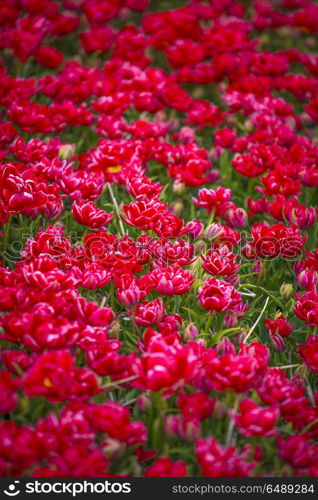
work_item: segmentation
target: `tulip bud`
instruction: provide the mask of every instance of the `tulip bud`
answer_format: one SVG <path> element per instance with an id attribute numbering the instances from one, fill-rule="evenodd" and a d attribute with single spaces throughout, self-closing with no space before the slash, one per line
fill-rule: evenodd
<path id="1" fill-rule="evenodd" d="M 214 183 L 219 179 L 219 170 L 215 169 L 214 169 L 210 171 L 207 176 L 209 180 L 209 182 Z"/>
<path id="2" fill-rule="evenodd" d="M 115 439 L 109 438 L 102 445 L 103 452 L 108 459 L 112 460 L 116 460 L 124 455 L 126 449 L 126 445 L 122 442 Z"/>
<path id="3" fill-rule="evenodd" d="M 204 233 L 205 237 L 209 239 L 215 239 L 221 235 L 223 231 L 223 227 L 220 224 L 214 223 L 207 227 Z"/>
<path id="4" fill-rule="evenodd" d="M 173 192 L 177 195 L 179 196 L 185 193 L 185 184 L 183 182 L 176 180 L 173 185 Z"/>
<path id="5" fill-rule="evenodd" d="M 196 341 L 196 344 L 199 344 L 205 347 L 207 347 L 207 343 L 205 339 L 201 337 L 202 338 L 198 338 Z"/>
<path id="6" fill-rule="evenodd" d="M 237 326 L 238 324 L 238 319 L 236 315 L 234 314 L 229 314 L 231 313 L 224 315 L 223 323 L 225 328 L 232 328 Z"/>
<path id="7" fill-rule="evenodd" d="M 71 144 L 65 144 L 61 146 L 59 150 L 58 155 L 61 160 L 70 160 L 73 156 L 75 152 L 75 145 Z"/>
<path id="8" fill-rule="evenodd" d="M 252 131 L 254 127 L 252 120 L 248 119 L 246 120 L 245 121 L 244 126 L 247 132 L 252 132 Z"/>
<path id="9" fill-rule="evenodd" d="M 169 415 L 164 418 L 164 429 L 166 434 L 172 437 L 179 437 L 179 424 L 180 416 L 178 415 Z"/>
<path id="10" fill-rule="evenodd" d="M 223 402 L 219 400 L 217 400 L 214 409 L 213 416 L 216 418 L 220 419 L 224 419 L 227 415 L 227 409 Z"/>
<path id="11" fill-rule="evenodd" d="M 140 395 L 139 395 L 137 399 L 137 403 L 139 408 L 141 411 L 145 411 L 152 407 L 152 401 L 150 396 L 144 393 Z"/>
<path id="12" fill-rule="evenodd" d="M 264 35 L 263 33 L 260 37 L 260 42 L 263 44 L 268 44 L 270 41 L 269 35 L 266 32 Z"/>
<path id="13" fill-rule="evenodd" d="M 303 126 L 307 127 L 311 126 L 315 123 L 313 119 L 305 112 L 299 114 L 299 117 L 303 125 Z M 308 131 L 311 131 L 311 129 L 308 129 Z"/>
<path id="14" fill-rule="evenodd" d="M 199 420 L 193 419 L 186 419 L 179 415 L 169 415 L 164 418 L 164 428 L 167 435 L 174 437 L 180 437 L 184 440 L 188 440 L 192 441 L 197 439 L 200 435 L 201 426 Z"/>
<path id="15" fill-rule="evenodd" d="M 201 426 L 199 421 L 195 419 L 190 419 L 192 420 L 186 420 L 183 424 L 180 432 L 181 436 L 184 440 L 193 441 L 197 440 L 200 436 L 201 430 Z"/>
<path id="16" fill-rule="evenodd" d="M 216 131 L 214 137 L 215 144 L 223 148 L 231 148 L 236 138 L 236 133 L 232 130 L 228 128 L 224 128 Z"/>
<path id="17" fill-rule="evenodd" d="M 195 242 L 194 247 L 194 252 L 195 254 L 199 254 L 203 252 L 205 250 L 206 246 L 206 244 L 204 240 L 199 240 Z M 198 262 L 200 261 L 195 261 Z"/>
<path id="18" fill-rule="evenodd" d="M 185 329 L 184 332 L 184 339 L 188 341 L 193 341 L 199 334 L 198 330 L 194 324 L 193 323 L 189 323 Z"/>
<path id="19" fill-rule="evenodd" d="M 178 140 L 181 142 L 186 143 L 193 142 L 195 139 L 195 130 L 190 127 L 185 126 L 180 129 L 178 136 Z"/>
<path id="20" fill-rule="evenodd" d="M 220 158 L 222 151 L 223 150 L 219 147 L 211 147 L 211 148 L 208 153 L 208 159 L 212 162 L 216 162 Z"/>
<path id="21" fill-rule="evenodd" d="M 242 208 L 235 208 L 227 211 L 226 216 L 226 218 L 229 223 L 231 227 L 240 228 L 242 228 L 246 226 L 248 221 L 248 217 L 246 211 Z"/>
<path id="22" fill-rule="evenodd" d="M 243 331 L 236 334 L 232 337 L 233 342 L 236 344 L 238 344 L 244 341 L 244 339 L 248 333 L 247 331 Z"/>
<path id="23" fill-rule="evenodd" d="M 310 49 L 314 49 L 315 47 L 316 41 L 315 37 L 306 37 L 304 40 L 304 44 Z"/>
<path id="24" fill-rule="evenodd" d="M 183 204 L 182 200 L 178 199 L 180 200 L 178 200 L 170 205 L 170 209 L 171 213 L 177 216 L 178 218 L 182 213 L 184 208 L 184 204 Z"/>
<path id="25" fill-rule="evenodd" d="M 200 222 L 202 221 L 193 220 L 189 222 L 186 224 L 187 233 L 190 237 L 194 239 L 200 237 L 203 233 L 203 224 Z"/>
<path id="26" fill-rule="evenodd" d="M 116 321 L 111 327 L 109 330 L 107 330 L 108 337 L 113 338 L 119 338 L 120 333 L 121 329 L 121 326 L 119 321 Z"/>
<path id="27" fill-rule="evenodd" d="M 52 201 L 47 201 L 46 205 L 42 207 L 42 212 L 44 217 L 48 219 L 54 219 L 60 216 L 63 210 L 63 202 L 60 200 L 56 200 Z"/>
<path id="28" fill-rule="evenodd" d="M 119 17 L 121 21 L 126 21 L 126 23 L 129 17 L 131 11 L 127 8 L 123 7 L 119 12 L 118 17 Z"/>
<path id="29" fill-rule="evenodd" d="M 294 292 L 293 287 L 293 285 L 288 283 L 283 283 L 280 288 L 280 293 L 283 298 L 288 299 L 293 296 Z"/>
<path id="30" fill-rule="evenodd" d="M 171 119 L 169 123 L 169 131 L 172 132 L 176 132 L 180 127 L 180 122 L 179 118 L 175 117 Z"/>
<path id="31" fill-rule="evenodd" d="M 245 457 L 244 458 L 250 461 L 256 460 L 257 461 L 261 461 L 263 457 L 263 453 L 262 448 L 258 445 L 253 446 L 253 445 L 248 444 L 244 446 L 243 446 L 241 450 L 241 454 Z"/>
<path id="32" fill-rule="evenodd" d="M 216 350 L 219 355 L 230 354 L 235 354 L 235 350 L 234 346 L 231 342 L 227 337 L 223 337 L 221 341 L 216 345 Z"/>
<path id="33" fill-rule="evenodd" d="M 263 451 L 260 445 L 256 444 L 255 446 L 254 455 L 256 461 L 260 462 L 263 458 Z"/>
<path id="34" fill-rule="evenodd" d="M 279 334 L 275 333 L 271 333 L 270 336 L 270 341 L 272 345 L 278 352 L 282 352 L 285 348 L 285 342 L 283 338 Z"/>
<path id="35" fill-rule="evenodd" d="M 168 120 L 167 113 L 163 110 L 158 110 L 155 114 L 154 116 L 155 120 L 153 120 L 159 122 L 163 121 L 167 121 Z M 145 116 L 141 119 L 145 119 L 147 118 L 147 114 L 145 114 Z"/>
<path id="36" fill-rule="evenodd" d="M 194 89 L 193 94 L 194 99 L 201 99 L 203 97 L 204 93 L 204 88 L 202 86 L 198 86 Z"/>
<path id="37" fill-rule="evenodd" d="M 258 260 L 256 260 L 253 265 L 252 268 L 252 272 L 259 273 L 260 273 L 260 272 L 262 268 L 262 261 Z M 264 272 L 265 271 L 267 270 L 265 269 L 264 271 L 264 267 L 263 269 L 263 274 Z"/>

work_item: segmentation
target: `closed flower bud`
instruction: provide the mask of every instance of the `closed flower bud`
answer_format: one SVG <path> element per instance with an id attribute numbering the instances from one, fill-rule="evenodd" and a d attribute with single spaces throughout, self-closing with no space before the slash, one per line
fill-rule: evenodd
<path id="1" fill-rule="evenodd" d="M 284 338 L 277 333 L 271 333 L 270 336 L 270 340 L 271 344 L 273 347 L 277 352 L 281 352 L 285 350 L 286 346 L 285 343 Z"/>
<path id="2" fill-rule="evenodd" d="M 164 420 L 164 426 L 165 432 L 169 435 L 173 437 L 180 437 L 184 440 L 191 441 L 198 439 L 200 435 L 201 426 L 199 420 L 191 418 L 185 418 L 181 415 L 167 415 Z"/>
<path id="3" fill-rule="evenodd" d="M 232 337 L 232 339 L 235 344 L 239 344 L 244 341 L 244 339 L 248 333 L 248 332 L 243 330 L 243 331 L 236 334 Z"/>
<path id="4" fill-rule="evenodd" d="M 213 417 L 218 418 L 216 419 L 221 419 L 223 420 L 227 415 L 227 409 L 223 402 L 220 400 L 216 400 L 216 403 L 214 408 Z"/>
<path id="5" fill-rule="evenodd" d="M 59 150 L 58 155 L 61 160 L 70 160 L 73 156 L 75 152 L 75 145 L 71 144 L 65 144 L 61 146 Z"/>
<path id="6" fill-rule="evenodd" d="M 256 260 L 253 265 L 252 268 L 252 272 L 259 273 L 260 273 L 260 272 L 262 268 L 262 261 L 258 260 Z M 266 274 L 266 269 L 263 268 L 263 273 L 265 272 Z"/>
<path id="7" fill-rule="evenodd" d="M 181 437 L 185 440 L 193 441 L 199 438 L 201 433 L 201 426 L 199 421 L 195 419 L 188 419 L 190 420 L 185 419 L 182 423 L 181 430 L 180 428 L 180 433 Z"/>
<path id="8" fill-rule="evenodd" d="M 231 227 L 238 228 L 242 228 L 246 226 L 248 221 L 248 217 L 246 211 L 242 208 L 231 208 L 226 214 L 226 219 L 230 225 Z"/>
<path id="9" fill-rule="evenodd" d="M 283 283 L 280 288 L 280 293 L 283 298 L 288 299 L 292 297 L 294 293 L 293 285 L 288 283 Z"/>
<path id="10" fill-rule="evenodd" d="M 194 252 L 195 254 L 199 254 L 205 250 L 206 248 L 206 244 L 204 240 L 199 239 L 199 240 L 194 243 Z M 199 261 L 195 261 L 198 262 L 199 264 Z"/>
<path id="11" fill-rule="evenodd" d="M 113 338 L 119 338 L 120 333 L 121 329 L 120 323 L 121 322 L 117 321 L 111 326 L 111 328 L 107 330 L 108 337 Z"/>
<path id="12" fill-rule="evenodd" d="M 182 200 L 177 200 L 177 201 L 171 204 L 170 206 L 170 210 L 174 215 L 179 216 L 181 215 L 184 208 L 184 206 Z"/>
<path id="13" fill-rule="evenodd" d="M 223 323 L 225 328 L 232 328 L 237 326 L 238 324 L 238 317 L 234 314 L 226 314 L 223 319 Z"/>
<path id="14" fill-rule="evenodd" d="M 201 221 L 193 220 L 186 224 L 187 233 L 190 237 L 194 239 L 200 237 L 203 233 L 203 225 Z"/>
<path id="15" fill-rule="evenodd" d="M 199 333 L 197 328 L 196 327 L 193 323 L 191 323 L 185 328 L 184 333 L 184 339 L 188 341 L 192 341 L 197 337 Z"/>
<path id="16" fill-rule="evenodd" d="M 166 434 L 172 437 L 179 437 L 179 420 L 180 416 L 178 415 L 169 415 L 164 418 L 164 429 Z"/>
<path id="17" fill-rule="evenodd" d="M 151 397 L 147 394 L 143 393 L 138 396 L 137 401 L 138 406 L 141 411 L 145 411 L 152 407 L 152 402 Z"/>
<path id="18" fill-rule="evenodd" d="M 204 87 L 200 86 L 197 86 L 193 92 L 193 97 L 196 99 L 201 99 L 204 95 Z"/>
<path id="19" fill-rule="evenodd" d="M 218 354 L 222 355 L 227 354 L 231 354 L 235 355 L 235 351 L 234 346 L 227 337 L 223 337 L 223 338 L 216 346 L 216 350 Z"/>
<path id="20" fill-rule="evenodd" d="M 194 130 L 190 127 L 189 127 L 186 126 L 181 128 L 178 134 L 178 140 L 181 142 L 186 143 L 193 142 L 195 139 L 195 130 Z"/>
<path id="21" fill-rule="evenodd" d="M 103 452 L 108 459 L 112 460 L 116 460 L 123 456 L 126 450 L 126 446 L 125 443 L 116 439 L 108 438 L 102 445 Z"/>
<path id="22" fill-rule="evenodd" d="M 205 237 L 209 239 L 215 239 L 220 236 L 223 231 L 223 227 L 220 224 L 214 223 L 207 227 L 204 233 Z"/>
<path id="23" fill-rule="evenodd" d="M 177 180 L 176 180 L 173 185 L 173 192 L 177 195 L 179 196 L 185 193 L 185 189 L 186 187 L 184 183 Z"/>

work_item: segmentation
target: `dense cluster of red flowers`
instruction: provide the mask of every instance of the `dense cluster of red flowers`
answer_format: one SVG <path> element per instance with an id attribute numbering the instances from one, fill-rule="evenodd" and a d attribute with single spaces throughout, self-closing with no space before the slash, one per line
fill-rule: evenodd
<path id="1" fill-rule="evenodd" d="M 0 7 L 0 220 L 1 237 L 0 290 L 0 476 L 148 476 L 318 476 L 318 262 L 317 237 L 318 147 L 317 143 L 318 5 L 312 0 L 251 0 L 185 0 L 182 7 L 160 10 L 160 0 L 2 0 Z"/>

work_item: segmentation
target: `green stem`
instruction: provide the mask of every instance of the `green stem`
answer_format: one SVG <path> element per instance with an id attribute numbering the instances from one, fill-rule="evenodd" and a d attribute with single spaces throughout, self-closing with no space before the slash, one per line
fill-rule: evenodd
<path id="1" fill-rule="evenodd" d="M 216 210 L 214 206 L 211 212 L 210 218 L 209 219 L 207 228 L 208 227 L 214 222 L 215 215 L 215 212 Z"/>
<path id="2" fill-rule="evenodd" d="M 267 264 L 266 258 L 262 263 L 261 267 L 257 280 L 256 285 L 258 289 L 259 287 L 259 286 L 265 274 L 266 268 L 266 262 Z"/>
<path id="3" fill-rule="evenodd" d="M 131 319 L 133 327 L 134 332 L 137 336 L 141 338 L 142 336 L 142 332 L 140 330 L 138 325 L 135 320 L 135 306 L 132 306 L 131 309 Z"/>
<path id="4" fill-rule="evenodd" d="M 20 60 L 16 58 L 15 69 L 15 74 L 16 78 L 20 77 L 22 72 L 23 64 Z"/>
<path id="5" fill-rule="evenodd" d="M 5 255 L 9 239 L 11 225 L 12 219 L 12 214 L 10 214 L 6 223 L 4 231 L 3 242 L 2 253 L 3 261 L 7 260 L 6 259 Z"/>
<path id="6" fill-rule="evenodd" d="M 113 205 L 115 206 L 117 215 L 122 236 L 125 236 L 126 233 L 125 232 L 121 218 L 119 212 L 119 207 L 117 201 L 115 197 L 110 183 L 107 183 L 107 185 L 110 195 Z"/>
<path id="7" fill-rule="evenodd" d="M 205 327 L 206 333 L 208 333 L 212 323 L 214 316 L 213 316 L 210 314 L 207 320 Z"/>
<path id="8" fill-rule="evenodd" d="M 227 447 L 232 445 L 235 444 L 233 438 L 234 431 L 235 427 L 235 423 L 234 419 L 230 416 L 229 417 L 230 419 L 226 434 L 225 445 Z M 241 395 L 237 394 L 236 393 L 233 408 L 233 412 L 237 412 L 241 399 Z"/>
<path id="9" fill-rule="evenodd" d="M 113 279 L 112 279 L 110 284 L 111 288 L 110 298 L 111 300 L 111 308 L 114 312 L 115 306 L 115 287 Z"/>

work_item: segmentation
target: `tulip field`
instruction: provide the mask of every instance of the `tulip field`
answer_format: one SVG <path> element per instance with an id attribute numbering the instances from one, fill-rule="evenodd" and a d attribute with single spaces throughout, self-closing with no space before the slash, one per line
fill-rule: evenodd
<path id="1" fill-rule="evenodd" d="M 318 477 L 318 3 L 313 0 L 1 0 L 0 9 L 0 476 L 16 477 Z"/>

